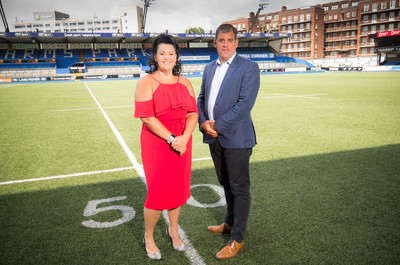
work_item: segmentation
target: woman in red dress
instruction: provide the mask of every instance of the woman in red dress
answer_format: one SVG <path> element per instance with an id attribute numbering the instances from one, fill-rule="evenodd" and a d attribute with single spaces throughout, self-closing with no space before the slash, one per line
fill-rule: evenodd
<path id="1" fill-rule="evenodd" d="M 150 67 L 149 74 L 141 78 L 137 85 L 135 96 L 135 112 L 134 116 L 141 119 L 143 123 L 140 140 L 142 161 L 146 178 L 148 192 L 144 205 L 144 220 L 145 224 L 144 241 L 147 254 L 150 259 L 161 259 L 160 251 L 155 243 L 153 232 L 163 210 L 168 210 L 169 224 L 166 232 L 175 250 L 184 251 L 185 247 L 178 233 L 178 221 L 180 213 L 180 208 L 190 196 L 190 186 L 192 151 L 192 133 L 197 125 L 198 119 L 198 110 L 192 85 L 187 78 L 180 76 L 181 68 L 181 63 L 179 59 L 179 47 L 172 36 L 166 34 L 162 34 L 153 41 L 151 58 L 148 63 Z"/>

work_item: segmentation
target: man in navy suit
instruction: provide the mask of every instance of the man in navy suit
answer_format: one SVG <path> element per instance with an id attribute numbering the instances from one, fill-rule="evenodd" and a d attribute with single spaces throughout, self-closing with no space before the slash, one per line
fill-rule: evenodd
<path id="1" fill-rule="evenodd" d="M 218 260 L 228 259 L 237 255 L 244 247 L 244 241 L 251 202 L 250 189 L 250 183 L 249 162 L 252 150 L 256 143 L 255 131 L 251 116 L 251 111 L 255 103 L 260 84 L 260 74 L 258 64 L 250 60 L 240 57 L 236 52 L 239 42 L 236 28 L 229 24 L 223 24 L 218 27 L 214 41 L 219 57 L 218 59 L 208 64 L 205 68 L 202 80 L 201 90 L 198 97 L 199 121 L 200 129 L 203 134 L 203 142 L 209 144 L 210 152 L 212 157 L 219 182 L 224 188 L 227 205 L 227 212 L 224 223 L 216 226 L 208 226 L 207 230 L 216 234 L 230 234 L 230 240 L 215 256 Z"/>

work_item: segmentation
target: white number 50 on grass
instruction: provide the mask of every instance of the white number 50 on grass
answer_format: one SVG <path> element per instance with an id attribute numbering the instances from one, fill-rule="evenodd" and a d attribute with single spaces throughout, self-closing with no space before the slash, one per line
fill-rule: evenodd
<path id="1" fill-rule="evenodd" d="M 87 205 L 84 210 L 83 215 L 86 217 L 90 217 L 102 212 L 116 210 L 121 211 L 122 217 L 119 219 L 112 222 L 99 222 L 92 220 L 83 221 L 82 224 L 83 225 L 90 228 L 109 228 L 117 226 L 124 223 L 128 222 L 134 218 L 136 213 L 134 209 L 131 207 L 123 205 L 116 205 L 104 207 L 99 207 L 99 204 L 125 200 L 127 199 L 127 196 L 121 196 L 117 197 L 103 199 L 89 201 Z"/>

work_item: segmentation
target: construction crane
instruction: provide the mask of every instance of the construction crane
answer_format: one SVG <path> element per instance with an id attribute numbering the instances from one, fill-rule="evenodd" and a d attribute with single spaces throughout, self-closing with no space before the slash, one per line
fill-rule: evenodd
<path id="1" fill-rule="evenodd" d="M 3 7 L 2 2 L 1 0 L 0 1 L 0 11 L 4 26 L 5 32 L 9 32 L 9 29 L 7 21 Z"/>
<path id="2" fill-rule="evenodd" d="M 260 0 L 259 7 L 255 15 L 254 12 L 251 12 L 250 15 L 249 24 L 248 33 L 252 33 L 253 31 L 253 27 L 257 24 L 259 23 L 259 15 L 262 9 L 263 10 L 269 4 L 269 0 Z"/>
<path id="3" fill-rule="evenodd" d="M 142 0 L 144 3 L 144 9 L 143 9 L 144 11 L 142 19 L 142 23 L 141 28 L 142 33 L 144 33 L 145 29 L 146 19 L 147 15 L 147 11 L 148 7 L 156 0 Z"/>

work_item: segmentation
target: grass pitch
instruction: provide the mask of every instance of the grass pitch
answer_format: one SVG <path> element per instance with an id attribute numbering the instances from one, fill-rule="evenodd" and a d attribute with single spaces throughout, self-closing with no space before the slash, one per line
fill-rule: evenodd
<path id="1" fill-rule="evenodd" d="M 224 264 L 397 264 L 400 259 L 400 106 L 399 73 L 321 73 L 317 74 L 262 75 L 260 92 L 253 113 L 258 143 L 254 150 L 251 162 L 252 186 L 252 205 L 245 250 L 240 255 Z M 0 264 L 150 264 L 142 245 L 143 228 L 142 207 L 146 189 L 139 172 L 133 167 L 131 153 L 140 165 L 140 120 L 133 118 L 133 98 L 136 80 L 123 81 L 48 83 L 0 85 L 0 213 Z M 161 218 L 156 230 L 156 239 L 163 256 L 159 264 L 221 264 L 212 257 L 229 237 L 212 235 L 205 230 L 205 226 L 223 221 L 225 209 L 220 203 L 221 195 L 207 147 L 201 141 L 201 135 L 197 130 L 194 134 L 192 186 L 192 201 L 183 207 L 180 224 L 190 248 L 188 253 L 179 253 L 173 250 L 165 234 L 166 222 Z M 192 82 L 198 94 L 201 80 L 193 77 Z"/>

